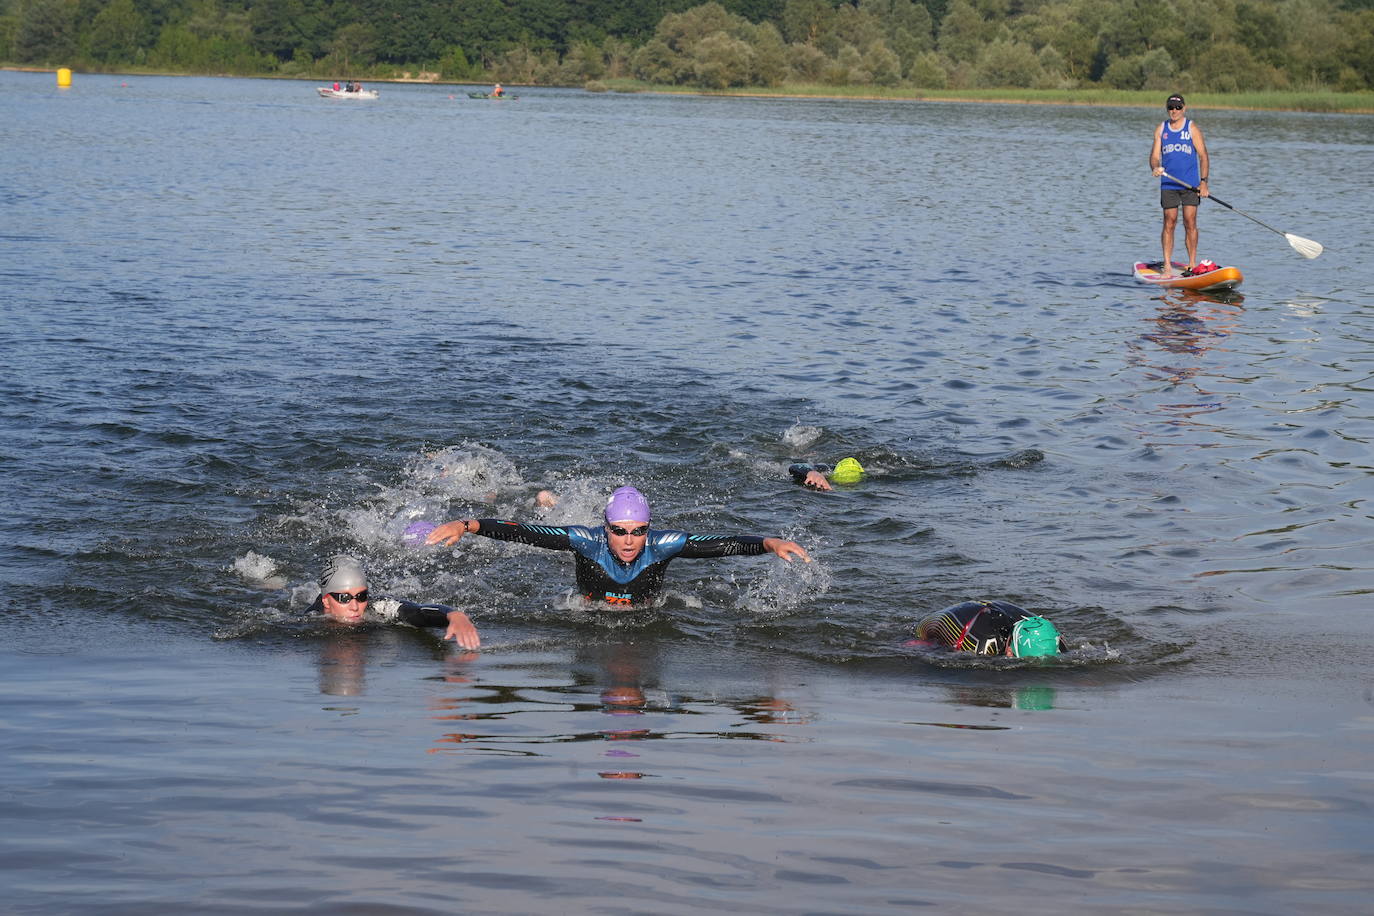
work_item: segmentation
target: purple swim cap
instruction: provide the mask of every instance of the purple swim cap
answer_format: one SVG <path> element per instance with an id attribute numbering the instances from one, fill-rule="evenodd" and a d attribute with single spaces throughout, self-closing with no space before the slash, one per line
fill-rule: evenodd
<path id="1" fill-rule="evenodd" d="M 413 547 L 424 547 L 428 535 L 437 527 L 434 523 L 422 520 L 410 523 L 401 535 L 401 540 L 405 545 Z"/>
<path id="2" fill-rule="evenodd" d="M 611 495 L 606 505 L 605 516 L 607 522 L 632 522 L 648 524 L 650 520 L 650 510 L 648 502 L 638 490 L 630 486 L 624 486 L 615 490 Z"/>

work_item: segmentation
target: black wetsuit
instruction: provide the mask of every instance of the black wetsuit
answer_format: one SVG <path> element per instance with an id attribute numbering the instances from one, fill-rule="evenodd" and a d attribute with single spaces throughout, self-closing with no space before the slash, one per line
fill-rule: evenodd
<path id="1" fill-rule="evenodd" d="M 763 536 L 696 535 L 674 530 L 649 530 L 643 551 L 630 563 L 622 563 L 611 551 L 604 528 L 600 526 L 549 526 L 494 519 L 479 519 L 477 534 L 493 539 L 520 543 L 543 548 L 570 551 L 575 555 L 577 588 L 588 599 L 618 605 L 640 604 L 658 598 L 668 564 L 675 558 L 713 558 L 738 555 L 760 555 L 766 552 Z"/>
<path id="2" fill-rule="evenodd" d="M 795 483 L 800 484 L 805 484 L 806 478 L 809 472 L 816 471 L 828 476 L 834 470 L 833 466 L 825 464 L 816 464 L 796 463 L 789 466 L 788 471 Z"/>
<path id="3" fill-rule="evenodd" d="M 449 624 L 448 616 L 454 609 L 447 606 L 436 604 L 420 604 L 378 594 L 369 602 L 364 621 L 401 622 L 417 628 L 429 627 L 446 629 Z M 324 614 L 322 599 L 320 595 L 308 609 L 308 613 Z"/>
<path id="4" fill-rule="evenodd" d="M 951 648 L 983 655 L 1004 655 L 1011 639 L 1014 626 L 1018 621 L 1036 616 L 1012 603 L 1001 601 L 970 601 L 944 609 L 921 620 L 917 626 L 917 638 Z M 1066 651 L 1066 647 L 1061 637 L 1058 651 Z"/>

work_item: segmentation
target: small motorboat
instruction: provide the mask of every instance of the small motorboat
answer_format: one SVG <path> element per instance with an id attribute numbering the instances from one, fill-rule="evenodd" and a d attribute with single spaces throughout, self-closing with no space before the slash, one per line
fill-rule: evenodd
<path id="1" fill-rule="evenodd" d="M 341 89 L 337 90 L 330 87 L 318 87 L 317 91 L 321 97 L 335 99 L 375 100 L 380 97 L 378 90 L 367 90 L 349 91 Z"/>

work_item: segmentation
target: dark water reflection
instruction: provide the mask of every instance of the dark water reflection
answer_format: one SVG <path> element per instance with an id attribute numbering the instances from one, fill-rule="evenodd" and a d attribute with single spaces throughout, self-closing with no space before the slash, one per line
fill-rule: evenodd
<path id="1" fill-rule="evenodd" d="M 1197 297 L 1137 288 L 1125 267 L 1156 244 L 1158 218 L 1142 161 L 1155 112 L 1021 106 L 684 99 L 533 90 L 513 105 L 483 105 L 429 86 L 387 87 L 376 106 L 327 106 L 303 83 L 92 77 L 59 94 L 47 74 L 9 74 L 1 256 L 0 423 L 8 512 L 0 518 L 6 784 L 0 855 L 18 911 L 317 910 L 884 912 L 903 906 L 1058 912 L 1067 892 L 1093 910 L 1351 911 L 1367 897 L 1371 638 L 1368 263 L 1371 118 L 1206 111 L 1218 194 L 1330 248 L 1313 262 L 1233 213 L 1203 212 L 1203 253 L 1246 270 L 1239 296 Z M 584 523 L 623 481 L 636 481 L 674 528 L 786 534 L 814 550 L 809 567 L 758 559 L 677 562 L 661 612 L 604 619 L 572 604 L 567 557 L 470 538 L 454 550 L 410 550 L 398 538 L 409 520 L 467 514 L 532 516 L 538 488 L 561 494 L 549 521 Z M 385 591 L 463 606 L 480 624 L 484 651 L 465 656 L 428 634 L 377 627 L 346 633 L 301 618 L 319 558 L 342 549 L 364 555 Z M 1052 615 L 1075 649 L 1051 664 L 928 653 L 904 645 L 921 614 L 975 596 L 1001 597 Z M 846 454 L 871 470 L 863 485 L 818 495 L 787 483 L 787 463 Z"/>

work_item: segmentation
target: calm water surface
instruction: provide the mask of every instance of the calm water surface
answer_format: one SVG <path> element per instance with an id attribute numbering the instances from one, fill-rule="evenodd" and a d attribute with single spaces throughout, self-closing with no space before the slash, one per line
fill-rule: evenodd
<path id="1" fill-rule="evenodd" d="M 81 76 L 60 93 L 49 74 L 2 74 L 5 176 L 0 182 L 0 467 L 8 500 L 0 552 L 0 865 L 12 911 L 874 913 L 928 906 L 951 912 L 1356 912 L 1374 890 L 1374 698 L 1369 446 L 1374 430 L 1368 203 L 1374 199 L 1374 117 L 1204 111 L 1216 192 L 1251 215 L 1329 246 L 1314 262 L 1237 214 L 1204 204 L 1202 254 L 1246 271 L 1239 296 L 1200 298 L 1139 288 L 1128 266 L 1158 247 L 1157 195 L 1144 163 L 1156 110 L 647 97 L 532 90 L 497 104 L 435 86 L 385 86 L 377 103 L 328 103 L 302 82 Z M 613 485 L 644 488 L 665 526 L 787 536 L 813 550 L 810 566 L 753 558 L 675 563 L 660 612 L 602 620 L 572 604 L 567 556 L 475 539 L 448 550 L 407 550 L 398 539 L 408 521 L 480 514 L 588 523 Z M 483 632 L 483 651 L 464 655 L 427 633 L 378 626 L 341 634 L 304 615 L 320 558 L 343 549 L 367 557 L 379 589 L 466 608 Z M 1074 650 L 1049 664 L 931 655 L 904 645 L 920 615 L 970 597 L 1006 598 L 1053 617 Z M 790 485 L 786 464 L 848 455 L 871 470 L 861 486 L 820 495 Z M 542 487 L 559 492 L 557 508 L 532 508 Z"/>

